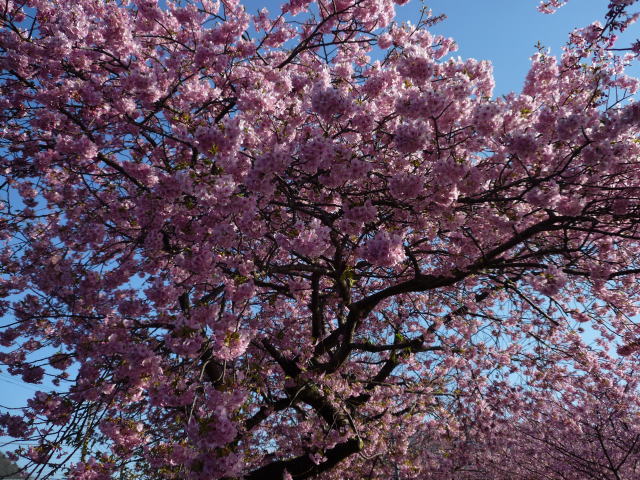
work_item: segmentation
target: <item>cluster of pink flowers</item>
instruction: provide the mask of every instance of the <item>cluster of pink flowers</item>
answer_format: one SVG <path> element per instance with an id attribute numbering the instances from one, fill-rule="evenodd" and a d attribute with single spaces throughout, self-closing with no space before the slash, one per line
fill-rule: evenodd
<path id="1" fill-rule="evenodd" d="M 364 258 L 374 265 L 384 267 L 392 267 L 403 261 L 406 256 L 403 245 L 403 235 L 400 233 L 390 233 L 386 231 L 380 231 L 364 245 L 362 254 Z"/>
<path id="2" fill-rule="evenodd" d="M 425 145 L 427 141 L 429 131 L 429 127 L 427 123 L 422 121 L 414 121 L 399 124 L 394 133 L 394 139 L 395 147 L 400 153 L 410 154 L 422 149 Z"/>
<path id="3" fill-rule="evenodd" d="M 349 98 L 342 93 L 339 89 L 319 83 L 315 85 L 311 94 L 311 104 L 313 111 L 323 117 L 330 118 L 336 115 L 344 115 L 351 107 L 351 102 Z"/>
<path id="4" fill-rule="evenodd" d="M 640 432 L 637 367 L 640 356 L 638 245 L 640 237 L 640 104 L 631 100 L 640 83 L 624 73 L 638 52 L 615 39 L 635 20 L 631 0 L 611 1 L 605 22 L 572 31 L 560 58 L 536 53 L 521 92 L 493 98 L 494 82 L 490 62 L 449 57 L 456 43 L 429 31 L 437 20 L 426 13 L 419 26 L 393 23 L 395 5 L 404 0 L 289 0 L 275 13 L 248 14 L 239 0 L 137 0 L 130 2 L 29 0 L 0 7 L 0 119 L 1 123 L 0 202 L 0 362 L 5 373 L 40 386 L 21 414 L 0 412 L 0 433 L 34 444 L 16 451 L 33 474 L 66 467 L 71 480 L 94 480 L 141 475 L 166 480 L 217 480 L 227 478 L 296 478 L 446 479 L 575 478 L 614 459 L 622 477 L 634 479 L 638 469 L 630 460 Z M 84 459 L 72 465 L 69 455 L 81 445 Z M 543 1 L 546 12 L 567 2 Z"/>
<path id="5" fill-rule="evenodd" d="M 120 455 L 131 455 L 134 449 L 146 442 L 144 434 L 144 425 L 141 423 L 136 423 L 115 419 L 108 419 L 100 422 L 100 430 L 114 445 L 115 451 Z"/>
<path id="6" fill-rule="evenodd" d="M 429 51 L 419 47 L 412 47 L 405 49 L 405 56 L 397 67 L 399 72 L 402 76 L 407 77 L 419 84 L 423 84 L 429 81 L 437 71 L 437 66 L 433 59 Z"/>

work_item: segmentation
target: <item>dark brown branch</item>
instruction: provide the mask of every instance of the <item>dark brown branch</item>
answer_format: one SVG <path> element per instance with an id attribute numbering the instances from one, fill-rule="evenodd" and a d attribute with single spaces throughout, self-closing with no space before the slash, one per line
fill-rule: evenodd
<path id="1" fill-rule="evenodd" d="M 223 119 L 225 115 L 227 115 L 234 107 L 236 105 L 237 99 L 236 97 L 231 97 L 225 100 L 229 100 L 229 104 L 228 102 L 223 109 L 219 112 L 215 119 L 215 123 L 217 123 Z"/>
<path id="2" fill-rule="evenodd" d="M 312 338 L 317 339 L 322 338 L 324 334 L 324 324 L 322 316 L 319 293 L 320 285 L 320 273 L 314 272 L 311 278 L 312 295 L 311 296 L 310 308 L 312 317 Z"/>
<path id="3" fill-rule="evenodd" d="M 283 398 L 285 399 L 278 400 L 268 405 L 261 407 L 258 412 L 251 417 L 246 420 L 244 425 L 245 431 L 250 431 L 271 415 L 274 412 L 283 410 L 293 405 L 292 399 L 287 398 Z"/>
<path id="4" fill-rule="evenodd" d="M 323 394 L 317 386 L 309 382 L 301 383 L 287 388 L 286 390 L 291 400 L 292 404 L 299 401 L 311 406 L 330 428 L 337 428 L 342 430 L 349 426 L 348 418 L 344 412 L 330 401 Z M 271 356 L 280 366 L 286 375 L 296 380 L 302 372 L 293 360 L 289 360 L 267 341 L 263 340 L 262 344 L 267 351 Z"/>
<path id="5" fill-rule="evenodd" d="M 423 337 L 421 336 L 404 342 L 391 344 L 378 345 L 367 343 L 353 343 L 349 346 L 353 349 L 370 352 L 396 351 L 406 349 L 410 349 L 416 352 L 439 350 L 443 348 L 439 346 L 425 346 Z"/>
<path id="6" fill-rule="evenodd" d="M 301 373 L 301 369 L 296 365 L 294 361 L 288 359 L 282 355 L 278 349 L 272 345 L 266 340 L 263 340 L 262 343 L 263 346 L 271 356 L 280 366 L 286 375 L 295 378 Z"/>
<path id="7" fill-rule="evenodd" d="M 316 412 L 323 419 L 330 429 L 336 429 L 344 432 L 349 426 L 349 420 L 347 415 L 337 406 L 327 399 L 317 386 L 311 383 L 307 383 L 300 386 L 291 387 L 286 389 L 291 398 L 291 402 L 301 401 L 306 404 L 312 407 Z"/>
<path id="8" fill-rule="evenodd" d="M 287 460 L 281 460 L 270 463 L 257 469 L 245 476 L 245 480 L 274 480 L 281 479 L 286 471 L 291 475 L 294 480 L 301 480 L 314 477 L 333 468 L 344 459 L 362 450 L 364 445 L 361 439 L 353 438 L 345 442 L 340 443 L 324 452 L 325 461 L 318 464 L 314 463 L 310 455 L 306 454 Z"/>

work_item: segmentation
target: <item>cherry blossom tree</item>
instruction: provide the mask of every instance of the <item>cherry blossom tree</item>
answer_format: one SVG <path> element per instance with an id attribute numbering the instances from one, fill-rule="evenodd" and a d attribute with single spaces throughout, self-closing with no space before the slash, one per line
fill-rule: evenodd
<path id="1" fill-rule="evenodd" d="M 431 431 L 425 432 L 413 439 L 412 461 L 430 468 L 419 478 L 438 479 L 446 478 L 465 479 L 489 478 L 493 480 L 530 479 L 581 479 L 616 480 L 637 478 L 640 471 L 640 426 L 638 422 L 637 374 L 632 371 L 621 371 L 621 365 L 608 361 L 601 361 L 599 375 L 588 373 L 579 366 L 571 370 L 548 368 L 526 387 L 519 385 L 495 384 L 482 401 L 471 404 L 459 403 L 456 411 L 462 428 L 455 436 Z M 493 401 L 496 396 L 500 396 L 500 409 L 495 408 Z"/>
<path id="2" fill-rule="evenodd" d="M 639 44 L 618 45 L 616 35 L 634 22 L 633 0 L 611 1 L 604 21 L 572 32 L 560 58 L 536 53 L 522 91 L 494 99 L 491 65 L 485 61 L 455 59 L 455 41 L 429 32 L 436 19 L 425 9 L 416 25 L 396 24 L 391 0 L 291 0 L 275 12 L 248 13 L 237 0 L 82 0 L 7 0 L 0 5 L 1 230 L 0 235 L 1 361 L 7 372 L 41 387 L 23 411 L 0 414 L 0 433 L 35 445 L 15 450 L 34 479 L 61 473 L 71 480 L 134 479 L 502 479 L 637 478 L 640 426 L 637 366 L 640 359 L 640 327 L 636 323 L 640 293 L 640 104 L 632 102 L 639 83 L 624 71 L 640 52 Z M 566 2 L 551 1 L 539 7 L 548 12 Z"/>

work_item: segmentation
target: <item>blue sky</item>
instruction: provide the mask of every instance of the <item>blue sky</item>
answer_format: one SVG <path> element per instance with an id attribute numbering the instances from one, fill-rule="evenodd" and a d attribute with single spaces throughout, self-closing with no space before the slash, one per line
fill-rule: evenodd
<path id="1" fill-rule="evenodd" d="M 536 52 L 535 45 L 539 42 L 546 47 L 550 47 L 552 54 L 559 55 L 568 37 L 568 33 L 575 28 L 585 26 L 596 20 L 603 21 L 609 0 L 573 0 L 553 15 L 545 15 L 537 11 L 538 0 L 427 0 L 423 1 L 411 1 L 406 5 L 397 8 L 397 21 L 417 21 L 421 7 L 426 6 L 433 10 L 434 15 L 446 14 L 448 19 L 434 27 L 431 31 L 454 38 L 460 47 L 456 54 L 464 58 L 472 57 L 481 60 L 489 60 L 493 63 L 496 80 L 496 95 L 521 90 L 529 65 L 529 59 Z M 278 13 L 280 2 L 272 0 L 248 0 L 243 3 L 251 14 L 265 7 L 273 14 Z M 624 33 L 625 46 L 640 37 L 640 22 Z M 640 68 L 634 68 L 636 76 L 640 76 Z"/>
<path id="2" fill-rule="evenodd" d="M 456 55 L 492 61 L 494 68 L 497 95 L 521 90 L 529 65 L 529 58 L 536 50 L 534 46 L 537 42 L 551 48 L 552 54 L 559 54 L 569 31 L 576 27 L 584 26 L 604 16 L 608 0 L 574 0 L 554 15 L 544 15 L 537 12 L 536 7 L 538 0 L 432 0 L 425 3 L 437 14 L 445 13 L 449 18 L 434 28 L 433 32 L 453 37 L 457 41 L 460 48 Z M 0 370 L 0 404 L 9 407 L 18 407 L 41 386 L 23 385 L 19 378 L 9 376 Z M 413 2 L 399 9 L 398 21 L 411 20 L 416 21 L 418 12 L 423 3 Z M 274 13 L 278 11 L 278 2 L 253 0 L 247 3 L 247 8 L 252 13 L 265 6 Z M 634 25 L 624 37 L 627 44 L 640 36 L 640 26 Z M 632 71 L 640 77 L 640 69 L 637 64 Z"/>
<path id="3" fill-rule="evenodd" d="M 575 28 L 585 26 L 596 20 L 603 20 L 609 0 L 573 0 L 553 15 L 540 14 L 537 9 L 538 0 L 431 0 L 424 3 L 437 15 L 444 12 L 448 18 L 433 29 L 434 32 L 453 37 L 461 48 L 455 53 L 465 58 L 471 57 L 481 60 L 489 60 L 493 63 L 496 82 L 496 95 L 521 90 L 529 65 L 529 59 L 536 50 L 534 46 L 539 40 L 543 46 L 551 48 L 551 54 L 559 55 L 568 37 L 568 33 Z M 421 2 L 413 2 L 399 9 L 399 17 L 403 20 L 415 19 L 417 10 L 421 7 Z M 627 45 L 640 36 L 640 23 L 631 27 L 621 38 Z M 634 67 L 635 75 L 640 76 L 640 69 Z"/>

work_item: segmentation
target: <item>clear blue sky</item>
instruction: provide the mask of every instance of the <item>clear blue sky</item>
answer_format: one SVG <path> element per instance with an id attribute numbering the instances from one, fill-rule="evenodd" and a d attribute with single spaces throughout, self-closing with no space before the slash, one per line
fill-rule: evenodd
<path id="1" fill-rule="evenodd" d="M 417 21 L 419 9 L 424 5 L 432 9 L 435 15 L 443 13 L 449 17 L 431 31 L 454 38 L 460 47 L 456 54 L 466 58 L 472 57 L 481 60 L 489 60 L 493 63 L 496 80 L 496 94 L 501 95 L 521 88 L 529 66 L 529 59 L 536 51 L 534 46 L 539 40 L 545 47 L 551 47 L 552 54 L 559 55 L 568 37 L 568 33 L 575 28 L 585 26 L 596 20 L 603 21 L 609 0 L 573 0 L 553 15 L 540 14 L 537 10 L 538 0 L 425 0 L 424 2 L 410 1 L 407 5 L 397 8 L 398 21 Z M 272 13 L 279 12 L 279 2 L 272 0 L 248 0 L 243 3 L 251 14 L 265 7 Z M 624 38 L 629 45 L 632 39 L 640 38 L 640 22 L 625 33 Z M 635 68 L 636 75 L 640 77 L 640 68 Z"/>
<path id="2" fill-rule="evenodd" d="M 449 18 L 434 28 L 434 32 L 452 37 L 457 41 L 460 48 L 456 55 L 487 60 L 493 62 L 496 81 L 496 95 L 521 89 L 529 64 L 529 58 L 535 51 L 534 45 L 539 41 L 544 45 L 551 48 L 553 54 L 559 54 L 569 31 L 576 27 L 584 26 L 604 16 L 608 0 L 573 0 L 554 15 L 543 15 L 536 11 L 538 0 L 432 0 L 425 3 L 437 14 L 445 13 Z M 0 404 L 10 407 L 22 406 L 30 394 L 41 386 L 21 385 L 21 380 L 1 372 L 0 377 Z M 398 21 L 415 20 L 422 3 L 412 2 L 399 9 Z M 279 2 L 252 0 L 246 3 L 248 10 L 252 13 L 265 6 L 274 13 L 279 11 Z M 625 36 L 627 43 L 640 36 L 640 26 L 634 25 Z M 640 69 L 637 65 L 632 71 L 640 77 Z"/>
<path id="3" fill-rule="evenodd" d="M 453 37 L 461 48 L 455 53 L 465 58 L 471 57 L 481 60 L 489 60 L 493 63 L 496 82 L 496 94 L 500 95 L 512 91 L 521 90 L 529 65 L 529 59 L 535 51 L 534 45 L 539 41 L 545 46 L 550 47 L 553 55 L 561 54 L 561 48 L 566 42 L 569 32 L 575 28 L 585 26 L 596 20 L 603 20 L 609 0 L 573 0 L 553 15 L 540 14 L 537 9 L 538 0 L 431 0 L 424 2 L 436 15 L 442 13 L 447 14 L 447 19 L 433 28 L 434 32 Z M 403 20 L 415 19 L 421 4 L 414 1 L 399 9 L 399 17 Z M 632 39 L 640 38 L 640 23 L 633 26 L 620 38 L 630 44 Z M 636 75 L 640 75 L 640 70 L 635 68 Z"/>

